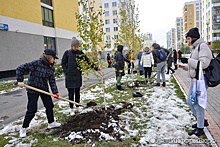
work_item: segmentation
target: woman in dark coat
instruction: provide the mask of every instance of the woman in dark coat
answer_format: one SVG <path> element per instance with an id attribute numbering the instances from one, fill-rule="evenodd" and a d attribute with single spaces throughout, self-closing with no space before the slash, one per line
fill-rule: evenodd
<path id="1" fill-rule="evenodd" d="M 122 75 L 123 77 L 125 75 L 124 71 L 125 61 L 130 63 L 130 60 L 129 60 L 125 58 L 124 57 L 122 53 L 123 49 L 123 46 L 122 45 L 118 45 L 117 48 L 117 52 L 115 56 L 114 62 L 113 65 L 114 63 L 113 67 L 115 68 L 116 76 L 116 81 L 117 81 L 116 85 L 118 90 L 125 90 L 121 87 L 121 83 Z"/>
<path id="2" fill-rule="evenodd" d="M 65 85 L 68 91 L 69 97 L 70 100 L 74 101 L 74 95 L 75 97 L 75 102 L 79 103 L 80 101 L 80 88 L 82 85 L 82 69 L 80 65 L 78 64 L 81 62 L 85 63 L 85 62 L 91 67 L 96 69 L 97 71 L 98 67 L 97 69 L 94 64 L 90 63 L 88 58 L 82 51 L 78 50 L 79 45 L 79 41 L 74 37 L 73 36 L 71 43 L 71 48 L 70 50 L 66 50 L 63 55 L 61 64 L 63 69 L 63 71 L 65 74 Z M 73 104 L 71 103 L 69 103 L 71 110 L 70 114 L 73 115 L 75 115 L 75 111 L 73 109 Z M 76 111 L 79 111 L 78 106 L 79 108 L 78 104 L 76 107 L 77 107 Z"/>

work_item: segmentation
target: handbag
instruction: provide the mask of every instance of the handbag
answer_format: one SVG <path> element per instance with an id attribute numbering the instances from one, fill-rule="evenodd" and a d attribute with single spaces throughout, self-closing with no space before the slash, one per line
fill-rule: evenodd
<path id="1" fill-rule="evenodd" d="M 206 108 L 207 100 L 207 92 L 205 80 L 203 70 L 201 65 L 199 61 L 198 63 L 200 65 L 197 65 L 197 67 L 199 66 L 199 68 L 197 68 L 198 74 L 198 79 L 196 81 L 196 96 L 198 104 L 205 109 Z"/>

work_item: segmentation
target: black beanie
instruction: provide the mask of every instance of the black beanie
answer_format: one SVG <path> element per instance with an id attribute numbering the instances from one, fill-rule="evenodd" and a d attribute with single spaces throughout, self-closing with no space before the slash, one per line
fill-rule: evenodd
<path id="1" fill-rule="evenodd" d="M 189 37 L 195 38 L 199 39 L 200 38 L 200 34 L 199 33 L 198 28 L 194 27 L 196 28 L 192 28 L 187 32 L 186 37 L 186 38 Z"/>

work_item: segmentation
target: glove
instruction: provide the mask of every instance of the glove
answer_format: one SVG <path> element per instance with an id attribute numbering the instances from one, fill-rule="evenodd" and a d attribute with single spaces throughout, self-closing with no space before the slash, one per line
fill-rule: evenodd
<path id="1" fill-rule="evenodd" d="M 56 93 L 54 96 L 54 98 L 59 99 L 60 95 L 59 97 L 59 93 Z"/>
<path id="2" fill-rule="evenodd" d="M 24 82 L 17 82 L 17 85 L 21 88 L 25 87 L 24 86 Z"/>
<path id="3" fill-rule="evenodd" d="M 184 63 L 188 63 L 188 58 L 180 58 L 181 62 Z"/>

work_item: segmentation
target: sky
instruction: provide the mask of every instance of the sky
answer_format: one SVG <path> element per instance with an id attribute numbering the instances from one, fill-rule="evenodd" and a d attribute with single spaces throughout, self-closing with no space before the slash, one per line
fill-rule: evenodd
<path id="1" fill-rule="evenodd" d="M 161 45 L 165 46 L 166 48 L 166 33 L 175 27 L 175 21 L 176 17 L 182 17 L 182 9 L 184 5 L 185 2 L 195 1 L 193 0 L 135 0 L 136 4 L 136 7 L 137 5 L 140 12 L 139 15 L 141 33 L 147 33 L 147 32 L 151 33 L 153 37 L 153 41 L 155 41 Z"/>

